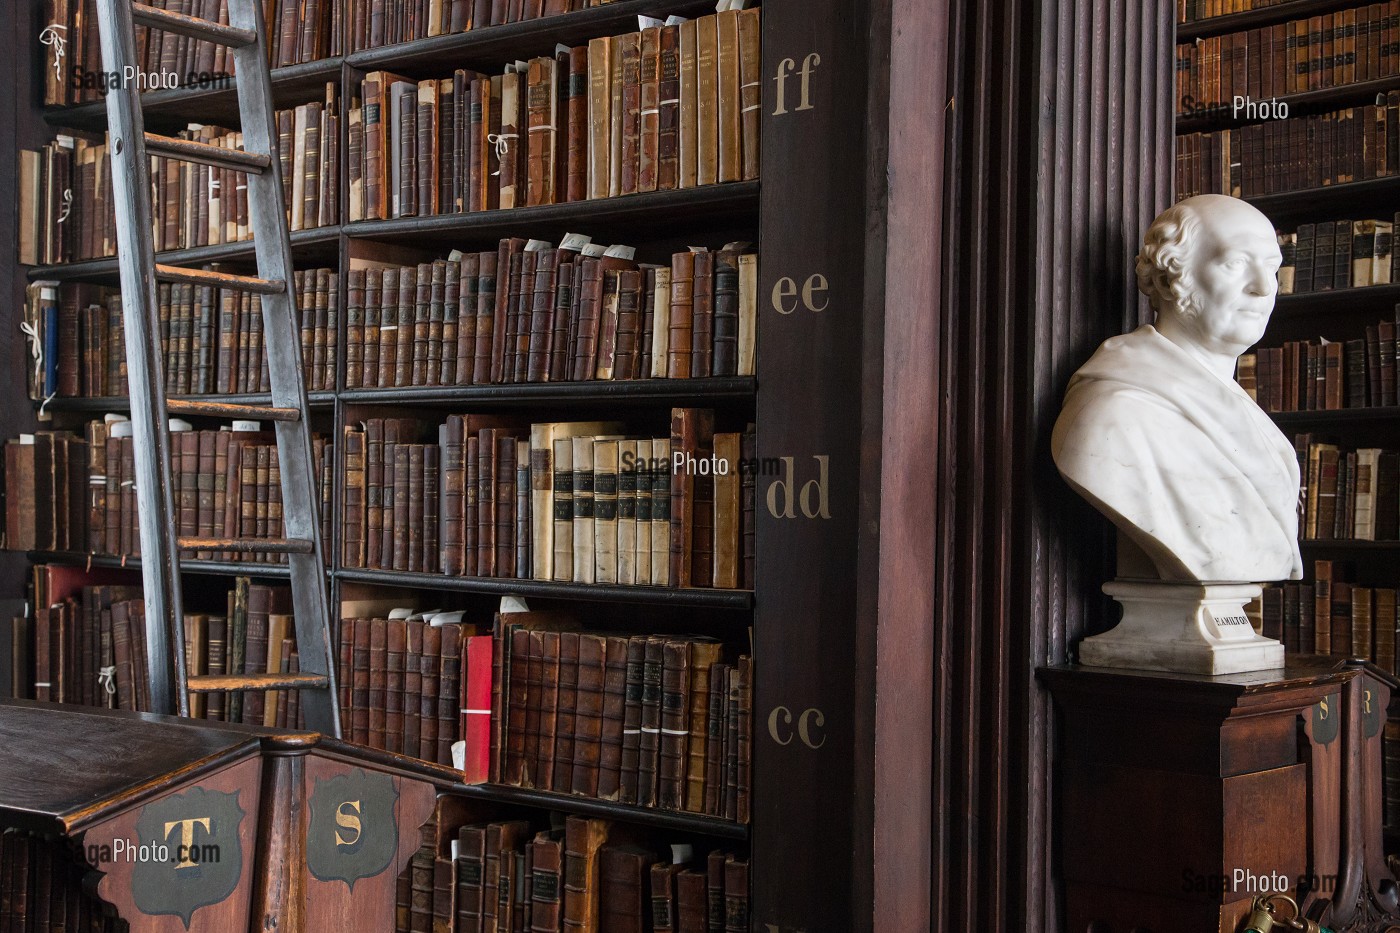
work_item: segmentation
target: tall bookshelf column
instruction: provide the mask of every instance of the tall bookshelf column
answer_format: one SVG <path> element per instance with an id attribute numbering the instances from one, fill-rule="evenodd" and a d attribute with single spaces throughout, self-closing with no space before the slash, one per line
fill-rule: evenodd
<path id="1" fill-rule="evenodd" d="M 758 451 L 762 463 L 777 457 L 778 474 L 757 477 L 753 847 L 755 863 L 752 928 L 763 933 L 834 933 L 851 929 L 856 567 L 864 240 L 864 137 L 865 62 L 852 0 L 825 0 L 821 3 L 768 5 L 764 7 L 762 247 L 758 337 L 761 354 Z M 802 866 L 800 884 L 791 874 Z"/>

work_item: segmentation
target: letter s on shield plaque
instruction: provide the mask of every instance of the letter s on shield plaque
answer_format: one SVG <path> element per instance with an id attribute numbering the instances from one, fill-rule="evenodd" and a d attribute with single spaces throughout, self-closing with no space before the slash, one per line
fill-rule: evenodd
<path id="1" fill-rule="evenodd" d="M 397 850 L 398 841 L 397 808 L 398 792 L 390 775 L 356 768 L 349 773 L 326 779 L 317 779 L 310 800 L 310 812 L 306 850 L 308 869 L 317 880 L 328 882 L 338 880 L 345 882 L 352 892 L 355 881 L 376 876 L 388 868 Z"/>
<path id="2" fill-rule="evenodd" d="M 145 806 L 136 826 L 140 844 L 155 849 L 165 847 L 169 857 L 137 860 L 132 872 L 132 893 L 135 906 L 147 916 L 178 915 L 188 930 L 193 913 L 201 907 L 221 903 L 238 888 L 243 862 L 239 829 L 245 814 L 240 805 L 238 792 L 228 793 L 197 787 L 181 794 L 176 794 Z"/>

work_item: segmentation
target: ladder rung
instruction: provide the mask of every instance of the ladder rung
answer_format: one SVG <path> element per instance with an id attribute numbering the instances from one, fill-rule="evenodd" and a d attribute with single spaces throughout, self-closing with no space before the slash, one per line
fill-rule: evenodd
<path id="1" fill-rule="evenodd" d="M 255 31 L 242 29 L 149 6 L 144 4 L 131 3 L 131 12 L 134 23 L 173 33 L 211 42 L 231 48 L 239 48 L 253 45 L 258 41 Z"/>
<path id="2" fill-rule="evenodd" d="M 169 157 L 188 162 L 199 163 L 251 174 L 260 174 L 271 164 L 267 155 L 216 146 L 196 141 L 145 133 L 146 153 Z"/>
<path id="3" fill-rule="evenodd" d="M 217 402 L 211 402 L 189 399 L 173 399 L 167 399 L 167 412 L 171 414 L 240 419 L 245 420 L 262 420 L 288 422 L 296 422 L 301 420 L 301 413 L 299 409 Z"/>
<path id="4" fill-rule="evenodd" d="M 193 693 L 209 693 L 223 691 L 249 691 L 283 689 L 313 689 L 329 687 L 329 679 L 321 674 L 269 673 L 265 674 L 231 675 L 196 675 L 188 678 L 188 690 Z"/>
<path id="5" fill-rule="evenodd" d="M 158 264 L 156 268 L 157 281 L 196 285 L 195 286 L 236 290 L 258 294 L 282 294 L 286 288 L 285 282 L 278 280 L 266 280 L 253 277 L 236 275 L 228 273 Z"/>
<path id="6" fill-rule="evenodd" d="M 314 552 L 314 542 L 308 539 L 264 538 L 214 538 L 180 537 L 177 545 L 183 550 L 208 551 L 227 551 L 245 553 L 284 554 L 305 554 Z"/>

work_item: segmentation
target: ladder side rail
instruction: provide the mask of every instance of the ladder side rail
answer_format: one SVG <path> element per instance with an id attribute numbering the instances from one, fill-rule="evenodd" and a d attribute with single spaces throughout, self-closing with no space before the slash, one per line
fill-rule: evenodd
<path id="1" fill-rule="evenodd" d="M 230 0 L 229 9 L 230 26 L 256 32 L 259 42 L 234 51 L 245 152 L 269 154 L 269 168 L 259 175 L 248 177 L 250 222 L 261 279 L 284 281 L 284 291 L 261 297 L 273 406 L 310 411 L 301 366 L 300 332 L 294 315 L 295 295 L 289 227 L 284 207 L 275 113 L 266 48 L 266 31 L 261 4 L 255 0 Z M 283 496 L 284 535 L 289 538 L 307 538 L 315 545 L 309 554 L 289 554 L 297 644 L 301 672 L 327 677 L 328 688 L 303 691 L 300 700 L 308 728 L 339 738 L 340 733 L 334 650 L 330 640 L 330 620 L 313 453 L 308 418 L 298 422 L 278 422 L 276 432 Z"/>
<path id="2" fill-rule="evenodd" d="M 153 243 L 150 170 L 144 147 L 144 122 L 136 87 L 127 85 L 109 90 L 106 96 L 114 198 L 119 219 L 116 228 L 130 392 L 144 599 L 151 712 L 189 714 L 188 697 L 176 685 L 186 683 L 181 599 L 173 490 L 169 482 L 170 442 L 164 393 L 163 359 L 155 322 L 158 304 Z M 134 29 L 128 0 L 96 0 L 101 48 L 105 68 L 120 75 L 134 60 Z"/>

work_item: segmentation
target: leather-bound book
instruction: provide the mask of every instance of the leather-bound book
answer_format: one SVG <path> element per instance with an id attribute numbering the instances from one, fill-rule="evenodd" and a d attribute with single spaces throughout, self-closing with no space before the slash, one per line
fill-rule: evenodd
<path id="1" fill-rule="evenodd" d="M 410 524 L 416 517 L 421 523 L 421 514 L 415 515 L 415 504 L 421 509 L 421 503 L 411 503 L 410 498 L 410 447 L 415 445 L 394 444 L 392 454 L 392 460 L 385 463 L 392 475 L 391 507 L 385 511 L 393 528 L 389 547 L 392 558 L 386 562 L 391 569 L 398 571 L 410 570 L 408 541 Z M 386 442 L 386 456 L 390 450 Z"/>
<path id="2" fill-rule="evenodd" d="M 678 31 L 679 103 L 678 114 L 678 188 L 694 187 L 697 183 L 698 171 L 698 82 L 697 59 L 698 19 L 691 19 L 679 24 Z"/>
<path id="3" fill-rule="evenodd" d="M 653 26 L 643 29 L 640 34 L 639 63 L 639 140 L 637 148 L 639 163 L 636 190 L 644 192 L 658 190 L 660 131 L 661 27 Z"/>
<path id="4" fill-rule="evenodd" d="M 626 585 L 637 585 L 637 486 L 639 441 L 634 440 L 623 440 L 616 442 L 618 446 L 617 507 L 617 527 L 616 540 L 617 562 L 617 582 Z"/>
<path id="5" fill-rule="evenodd" d="M 482 920 L 484 865 L 487 827 L 483 825 L 462 826 L 457 832 L 456 887 L 456 930 L 460 933 L 480 933 Z"/>
<path id="6" fill-rule="evenodd" d="M 384 748 L 386 741 L 387 686 L 387 631 L 388 621 L 384 619 L 372 619 L 370 623 L 368 728 L 367 743 L 372 748 Z M 250 667 L 256 662 L 252 656 L 253 596 L 250 591 Z M 248 713 L 260 715 L 262 711 L 249 709 Z"/>
<path id="7" fill-rule="evenodd" d="M 737 820 L 738 812 L 739 750 L 740 743 L 739 728 L 740 709 L 742 704 L 743 683 L 741 666 L 737 665 L 729 673 L 727 680 L 727 699 L 725 709 L 725 759 L 723 808 L 720 815 L 731 820 Z"/>
<path id="8" fill-rule="evenodd" d="M 590 40 L 588 44 L 588 197 L 594 199 L 609 197 L 611 170 L 611 132 L 612 120 L 611 107 L 612 41 L 604 37 Z"/>
<path id="9" fill-rule="evenodd" d="M 509 906 L 509 892 L 514 873 L 514 861 L 513 854 L 528 839 L 529 825 L 524 820 L 489 824 L 486 835 L 483 878 L 482 933 L 509 933 L 511 926 L 501 926 L 502 912 L 502 888 L 506 888 L 505 904 Z"/>
<path id="10" fill-rule="evenodd" d="M 657 806 L 660 799 L 659 776 L 659 758 L 662 725 L 663 681 L 666 652 L 666 639 L 652 635 L 646 639 L 643 669 L 637 767 L 637 804 L 644 806 Z"/>
<path id="11" fill-rule="evenodd" d="M 540 650 L 541 668 L 538 701 L 538 725 L 533 757 L 533 767 L 529 783 L 540 790 L 553 790 L 552 782 L 555 750 L 557 741 L 561 657 L 562 653 L 561 640 L 565 633 L 547 631 L 540 633 Z"/>
<path id="12" fill-rule="evenodd" d="M 710 666 L 706 724 L 704 793 L 703 812 L 713 816 L 723 816 L 723 806 L 725 763 L 726 721 L 729 683 L 733 666 L 718 662 Z"/>
<path id="13" fill-rule="evenodd" d="M 692 354 L 695 300 L 694 287 L 698 254 L 688 251 L 673 254 L 670 273 L 671 290 L 670 294 L 667 362 L 666 375 L 670 378 L 689 378 L 692 374 Z"/>
<path id="14" fill-rule="evenodd" d="M 604 275 L 602 259 L 587 256 L 582 261 L 582 275 L 579 301 L 578 328 L 572 370 L 572 380 L 579 381 L 594 378 L 597 366 L 599 332 L 604 292 Z"/>
<path id="15" fill-rule="evenodd" d="M 640 149 L 642 32 L 633 32 L 614 38 L 614 55 L 620 56 L 620 69 L 621 87 L 620 91 L 621 113 L 620 131 L 620 147 L 619 188 L 616 194 L 627 195 L 639 192 L 641 157 Z M 614 106 L 620 98 L 614 89 Z M 616 113 L 613 120 L 616 127 L 618 121 Z M 619 74 L 615 67 L 614 76 Z"/>
<path id="16" fill-rule="evenodd" d="M 651 585 L 671 585 L 675 582 L 671 576 L 670 555 L 671 500 L 672 476 L 671 446 L 669 438 L 656 438 L 651 441 L 651 526 Z"/>
<path id="17" fill-rule="evenodd" d="M 423 645 L 420 657 L 420 694 L 417 705 L 417 712 L 419 719 L 419 742 L 416 757 L 428 761 L 436 761 L 440 730 L 438 715 L 438 699 L 442 692 L 442 660 L 444 637 L 444 627 L 430 626 L 423 628 Z"/>
<path id="18" fill-rule="evenodd" d="M 436 333 L 437 343 L 437 369 L 430 374 L 430 384 L 449 386 L 456 384 L 457 370 L 458 333 L 461 309 L 462 264 L 460 260 L 449 260 L 443 266 L 443 283 L 441 307 L 441 330 Z"/>
<path id="19" fill-rule="evenodd" d="M 569 356 L 569 336 L 574 295 L 573 284 L 576 263 L 571 259 L 560 262 L 556 270 L 551 317 L 552 332 L 550 337 L 546 381 L 557 382 L 568 379 L 571 360 Z M 566 258 L 576 254 L 565 254 Z"/>
<path id="20" fill-rule="evenodd" d="M 741 177 L 745 181 L 757 179 L 760 173 L 760 154 L 762 94 L 760 64 L 761 35 L 759 7 L 738 11 L 740 78 Z"/>
<path id="21" fill-rule="evenodd" d="M 737 805 L 736 819 L 743 824 L 750 821 L 752 758 L 753 666 L 752 656 L 744 656 L 739 659 L 740 696 L 737 720 L 738 744 Z"/>
<path id="22" fill-rule="evenodd" d="M 602 847 L 599 854 L 600 896 L 600 929 L 609 933 L 648 933 L 650 926 L 649 872 L 656 855 L 654 851 L 635 845 L 608 844 Z"/>
<path id="23" fill-rule="evenodd" d="M 648 639 L 644 636 L 634 636 L 621 642 L 625 645 L 620 738 L 619 736 L 616 800 L 633 805 L 639 802 L 639 766 L 642 744 L 643 704 Z M 618 713 L 616 694 L 607 693 L 605 697 L 604 745 L 600 774 L 599 796 L 605 799 L 615 799 L 605 793 L 609 775 L 607 767 L 610 749 L 606 746 L 612 730 L 609 714 Z M 615 678 L 617 673 L 615 665 L 610 663 L 607 677 Z M 609 640 L 609 661 L 614 660 L 613 643 Z M 615 685 L 605 680 L 605 687 Z"/>
<path id="24" fill-rule="evenodd" d="M 730 857 L 725 862 L 725 933 L 746 933 L 750 930 L 749 915 L 749 860 Z"/>
<path id="25" fill-rule="evenodd" d="M 475 562 L 475 575 L 485 577 L 495 576 L 496 558 L 496 516 L 497 506 L 496 483 L 496 467 L 497 429 L 484 427 L 479 434 L 478 451 L 477 551 Z M 473 559 L 468 554 L 469 568 Z"/>
<path id="26" fill-rule="evenodd" d="M 549 513 L 552 524 L 552 569 L 550 580 L 565 582 L 573 580 L 573 454 L 573 440 L 570 436 L 552 440 L 552 468 L 553 472 L 552 505 Z M 535 514 L 538 519 L 540 512 L 537 506 Z"/>
<path id="27" fill-rule="evenodd" d="M 384 735 L 384 743 L 378 747 L 395 753 L 403 750 L 405 700 L 404 687 L 404 664 L 407 645 L 407 622 L 402 619 L 392 619 L 386 625 Z"/>
<path id="28" fill-rule="evenodd" d="M 584 688 L 580 686 L 582 655 L 581 634 L 576 632 L 564 632 L 558 634 L 557 692 L 553 716 L 552 760 L 546 762 L 541 756 L 541 777 L 546 768 L 549 776 L 536 783 L 546 789 L 564 793 L 570 793 L 573 787 L 572 772 L 576 755 L 576 737 L 580 730 L 578 704 L 584 698 Z M 601 699 L 601 664 L 597 679 L 599 707 Z"/>
<path id="29" fill-rule="evenodd" d="M 405 621 L 406 646 L 403 658 L 403 728 L 401 750 L 404 755 L 417 758 L 421 749 L 422 721 L 421 698 L 423 694 L 423 670 L 425 623 L 417 619 Z"/>
<path id="30" fill-rule="evenodd" d="M 486 209 L 486 177 L 490 172 L 487 154 L 487 131 L 485 121 L 489 107 L 490 79 L 484 76 L 471 78 L 469 89 L 469 98 L 467 142 L 469 153 L 467 169 L 468 175 L 468 191 L 466 211 L 478 211 Z"/>
<path id="31" fill-rule="evenodd" d="M 531 290 L 531 303 L 527 345 L 526 382 L 543 382 L 548 380 L 551 344 L 554 330 L 553 321 L 555 280 L 558 267 L 559 251 L 554 249 L 546 249 L 536 255 L 534 276 Z"/>
<path id="32" fill-rule="evenodd" d="M 446 575 L 459 576 L 465 572 L 465 508 L 466 486 L 465 450 L 466 445 L 464 416 L 452 415 L 446 420 L 442 467 L 442 570 Z"/>
<path id="33" fill-rule="evenodd" d="M 740 588 L 752 590 L 755 584 L 755 521 L 756 477 L 754 469 L 745 469 L 742 474 L 740 494 Z M 741 437 L 741 456 L 744 463 L 751 464 L 756 463 L 756 435 L 751 424 Z"/>
<path id="34" fill-rule="evenodd" d="M 573 696 L 573 704 L 560 703 L 560 716 L 553 788 L 560 792 L 596 796 L 598 792 L 599 769 L 602 740 L 605 694 L 607 637 L 585 633 L 564 633 L 561 637 L 561 647 L 566 657 L 576 647 L 569 642 L 576 639 L 577 660 L 573 665 L 572 690 L 566 682 L 561 682 L 561 696 Z M 561 664 L 561 677 L 567 678 L 568 664 Z"/>
<path id="35" fill-rule="evenodd" d="M 656 862 L 650 867 L 649 890 L 653 933 L 677 933 L 678 915 L 676 899 L 676 876 L 683 870 L 683 865 L 667 862 Z"/>
<path id="36" fill-rule="evenodd" d="M 572 457 L 573 463 L 573 519 L 572 523 L 573 581 L 580 583 L 595 583 L 595 497 L 594 442 L 592 437 L 575 437 L 573 441 Z"/>
<path id="37" fill-rule="evenodd" d="M 593 582 L 605 584 L 618 583 L 617 564 L 618 559 L 617 526 L 619 449 L 617 440 L 596 439 L 593 446 L 594 506 L 594 573 Z"/>
<path id="38" fill-rule="evenodd" d="M 716 14 L 713 18 L 717 42 L 715 91 L 717 100 L 717 181 L 722 183 L 742 180 L 743 172 L 741 66 L 740 11 L 728 10 Z"/>
<path id="39" fill-rule="evenodd" d="M 496 455 L 494 461 L 495 477 L 495 575 L 499 577 L 514 577 L 516 474 L 517 440 L 512 436 L 501 433 L 496 440 Z"/>
<path id="40" fill-rule="evenodd" d="M 508 683 L 503 687 L 505 720 L 503 740 L 505 744 L 504 764 L 500 778 L 501 783 L 518 785 L 522 783 L 526 764 L 528 702 L 530 681 L 530 632 L 521 626 L 506 632 L 509 649 L 505 671 L 508 675 Z"/>
<path id="41" fill-rule="evenodd" d="M 528 77 L 518 74 L 514 65 L 508 65 L 502 77 L 501 104 L 501 134 L 495 150 L 499 155 L 499 202 L 501 209 L 509 209 L 524 203 L 524 197 L 516 198 L 525 180 L 517 177 L 518 160 L 517 153 L 522 145 L 528 146 L 528 142 L 522 140 L 522 101 L 524 97 L 522 83 L 528 94 Z"/>
<path id="42" fill-rule="evenodd" d="M 400 320 L 401 316 L 400 301 L 400 280 L 409 270 L 400 268 L 387 268 L 382 270 L 379 311 L 378 387 L 389 387 L 397 384 Z"/>
<path id="43" fill-rule="evenodd" d="M 665 809 L 678 810 L 684 809 L 688 762 L 691 644 L 689 640 L 664 640 L 659 721 L 656 805 Z M 643 729 L 647 728 L 645 693 Z"/>
<path id="44" fill-rule="evenodd" d="M 569 816 L 565 823 L 564 878 L 564 914 L 563 929 L 569 933 L 605 933 L 599 922 L 599 877 L 598 850 L 606 843 L 611 825 L 606 820 Z"/>
<path id="45" fill-rule="evenodd" d="M 563 840 L 547 832 L 541 832 L 529 843 L 531 876 L 530 881 L 530 918 L 526 933 L 561 933 L 563 926 Z"/>
<path id="46" fill-rule="evenodd" d="M 726 908 L 725 895 L 725 875 L 726 863 L 730 855 L 720 850 L 712 850 L 707 857 L 707 882 L 706 886 L 707 900 L 707 933 L 724 933 Z"/>
<path id="47" fill-rule="evenodd" d="M 37 548 L 38 486 L 36 472 L 36 446 L 33 435 L 22 435 L 19 439 L 6 442 L 5 450 L 6 504 L 6 547 L 10 550 L 33 550 Z"/>
<path id="48" fill-rule="evenodd" d="M 452 933 L 453 925 L 454 864 L 449 858 L 435 857 L 433 863 L 433 879 L 431 921 L 431 933 Z"/>
<path id="49" fill-rule="evenodd" d="M 543 241 L 530 241 L 523 252 L 512 257 L 510 303 L 504 382 L 525 382 L 527 375 L 531 309 L 533 304 L 533 288 L 537 266 L 545 245 Z"/>
<path id="50" fill-rule="evenodd" d="M 714 435 L 715 460 L 728 466 L 717 469 L 710 479 L 714 488 L 713 565 L 712 585 L 717 588 L 737 588 L 740 582 L 742 501 L 741 496 L 741 435 L 737 433 L 718 433 Z"/>
<path id="51" fill-rule="evenodd" d="M 676 933 L 708 933 L 708 871 L 685 869 L 675 875 L 676 897 Z"/>
<path id="52" fill-rule="evenodd" d="M 437 730 L 435 754 L 430 760 L 447 765 L 452 763 L 451 746 L 456 741 L 459 724 L 463 642 L 464 634 L 461 626 L 450 624 L 442 627 L 439 675 L 436 709 Z"/>
<path id="53" fill-rule="evenodd" d="M 557 83 L 558 79 L 558 63 L 554 58 L 538 57 L 529 62 L 527 107 L 528 115 L 528 169 L 527 206 L 556 203 L 555 183 L 557 176 L 555 164 L 559 124 Z"/>
<path id="54" fill-rule="evenodd" d="M 719 75 L 718 15 L 696 18 L 696 144 L 697 156 L 696 185 L 714 184 L 718 181 L 719 133 L 718 79 Z"/>
<path id="55" fill-rule="evenodd" d="M 701 251 L 694 254 L 692 294 L 692 323 L 690 377 L 705 377 L 713 374 L 712 368 L 714 329 L 714 288 L 715 252 Z"/>
<path id="56" fill-rule="evenodd" d="M 398 284 L 396 329 L 394 335 L 396 345 L 395 350 L 393 380 L 393 386 L 406 386 L 412 384 L 411 375 L 415 354 L 416 341 L 417 299 L 420 274 L 425 271 L 425 267 L 406 266 L 399 271 Z M 424 334 L 426 338 L 426 317 Z"/>
<path id="57" fill-rule="evenodd" d="M 522 253 L 527 245 L 527 241 L 519 238 L 510 238 L 501 240 L 498 249 L 496 266 L 498 277 L 494 294 L 494 321 L 492 330 L 491 365 L 491 383 L 509 382 L 514 360 L 514 346 L 511 340 L 518 333 L 511 328 L 514 306 L 513 301 L 518 301 L 519 291 L 519 276 L 523 267 Z"/>
<path id="58" fill-rule="evenodd" d="M 637 377 L 637 350 L 640 327 L 640 306 L 642 298 L 642 273 L 635 269 L 621 271 L 617 274 L 615 336 L 611 373 L 607 376 L 601 375 L 601 361 L 599 378 L 632 379 Z"/>
<path id="59" fill-rule="evenodd" d="M 717 376 L 730 376 L 738 374 L 739 322 L 740 313 L 738 251 L 730 247 L 713 254 L 713 315 L 712 319 L 713 339 L 713 353 L 711 374 Z"/>
<path id="60" fill-rule="evenodd" d="M 477 302 L 473 368 L 470 383 L 483 384 L 493 381 L 493 368 L 496 357 L 495 318 L 497 279 L 499 256 L 496 251 L 484 251 L 479 254 L 479 274 L 477 290 Z"/>
<path id="61" fill-rule="evenodd" d="M 453 384 L 460 385 L 470 384 L 475 363 L 475 345 L 477 333 L 477 308 L 479 300 L 480 270 L 481 253 L 474 252 L 463 255 L 458 265 L 459 279 L 455 293 L 457 308 L 455 314 L 448 312 L 448 317 L 456 321 L 453 336 L 455 347 L 449 351 L 449 342 L 445 323 L 444 336 L 444 364 L 441 382 L 445 385 Z M 449 364 L 446 359 L 449 352 L 453 355 L 453 363 Z"/>
<path id="62" fill-rule="evenodd" d="M 711 671 L 721 658 L 722 646 L 717 642 L 706 640 L 691 640 L 690 645 L 689 686 L 685 724 L 688 734 L 686 741 L 685 787 L 683 804 L 675 808 L 698 813 L 707 813 L 705 795 L 711 697 Z"/>
<path id="63" fill-rule="evenodd" d="M 381 326 L 383 319 L 382 305 L 384 286 L 382 269 L 365 269 L 364 274 L 364 326 L 361 370 L 358 379 L 359 387 L 373 388 L 380 384 L 380 358 Z"/>
<path id="64" fill-rule="evenodd" d="M 589 192 L 589 46 L 575 46 L 568 51 L 568 60 L 565 115 L 567 121 L 566 138 L 566 180 L 563 200 L 576 201 L 588 199 Z"/>

